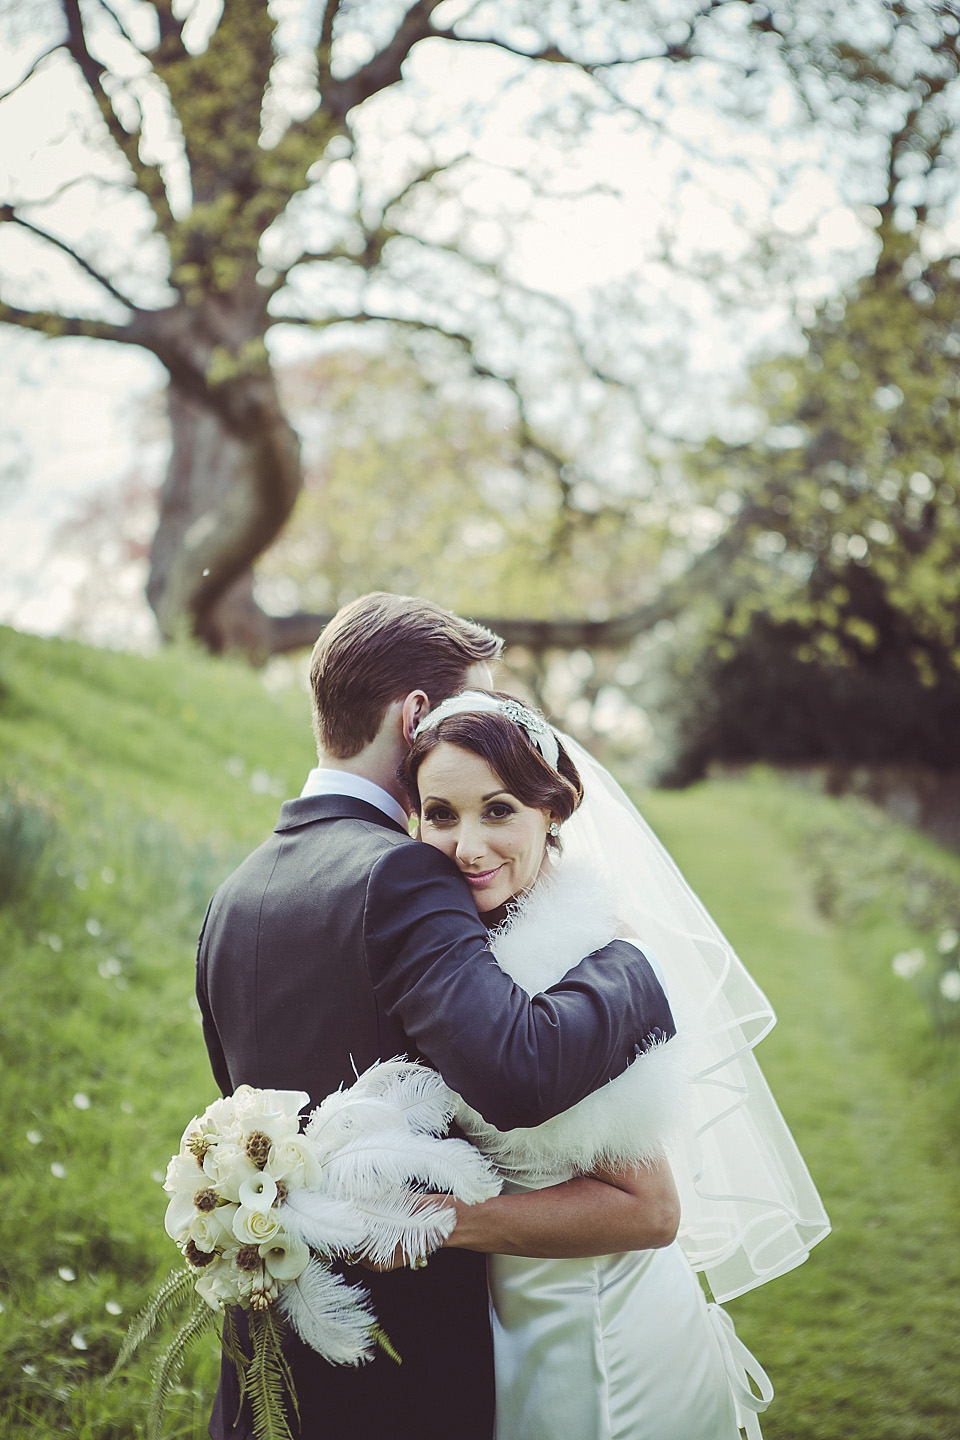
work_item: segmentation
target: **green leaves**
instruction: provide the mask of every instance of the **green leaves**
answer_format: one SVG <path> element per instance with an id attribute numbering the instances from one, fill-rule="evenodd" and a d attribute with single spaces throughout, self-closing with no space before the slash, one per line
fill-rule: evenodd
<path id="1" fill-rule="evenodd" d="M 273 1307 L 251 1313 L 250 1326 L 253 1354 L 241 1375 L 241 1400 L 249 1399 L 258 1440 L 293 1440 L 293 1435 L 286 1418 L 285 1402 L 289 1402 L 295 1416 L 300 1420 L 291 1370 L 281 1348 L 282 1328 Z"/>
<path id="2" fill-rule="evenodd" d="M 176 1269 L 163 1281 L 147 1304 L 130 1326 L 113 1367 L 103 1382 L 108 1385 L 172 1313 L 193 1301 L 187 1317 L 153 1364 L 153 1382 L 148 1411 L 146 1433 L 149 1440 L 161 1440 L 164 1413 L 167 1400 L 181 1373 L 185 1359 L 194 1342 L 215 1324 L 215 1312 L 194 1291 L 194 1274 L 188 1269 Z"/>
<path id="3" fill-rule="evenodd" d="M 105 1379 L 109 1384 L 154 1333 L 171 1312 L 182 1306 L 193 1293 L 194 1277 L 189 1269 L 181 1268 L 173 1271 L 159 1287 L 129 1328 L 113 1367 Z"/>

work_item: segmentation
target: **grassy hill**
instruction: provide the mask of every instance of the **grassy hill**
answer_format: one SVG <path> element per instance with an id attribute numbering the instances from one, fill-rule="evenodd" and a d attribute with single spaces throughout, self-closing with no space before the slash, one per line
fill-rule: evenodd
<path id="1" fill-rule="evenodd" d="M 0 630 L 0 1033 L 4 1159 L 0 1172 L 0 1433 L 12 1440 L 63 1433 L 81 1440 L 125 1440 L 141 1431 L 147 1376 L 135 1370 L 105 1391 L 101 1385 L 131 1313 L 177 1258 L 161 1227 L 165 1200 L 157 1182 L 188 1118 L 213 1098 L 193 996 L 193 949 L 208 895 L 224 873 L 271 828 L 280 800 L 297 790 L 314 756 L 306 698 L 297 690 L 271 696 L 248 670 L 176 650 L 145 660 Z M 937 956 L 960 898 L 960 860 L 859 807 L 796 791 L 768 774 L 642 798 L 648 816 L 775 1003 L 781 1021 L 759 1056 L 825 1197 L 836 1230 L 801 1269 L 729 1306 L 742 1336 L 767 1366 L 778 1394 L 762 1425 L 767 1440 L 956 1440 L 960 1433 L 960 1371 L 955 1356 L 960 1310 L 960 1039 L 956 1004 L 935 983 L 953 955 Z M 190 1440 L 204 1436 L 216 1361 L 210 1346 L 189 1365 L 169 1415 L 168 1434 Z M 893 973 L 892 957 L 923 949 L 926 963 L 911 982 Z"/>

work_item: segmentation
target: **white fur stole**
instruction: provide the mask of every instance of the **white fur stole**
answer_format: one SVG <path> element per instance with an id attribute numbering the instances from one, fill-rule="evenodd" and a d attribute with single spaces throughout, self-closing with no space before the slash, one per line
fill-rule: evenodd
<path id="1" fill-rule="evenodd" d="M 682 1118 L 689 1082 L 678 1036 L 642 1053 L 622 1074 L 569 1109 L 539 1126 L 499 1132 L 461 1100 L 456 1118 L 463 1131 L 508 1176 L 525 1185 L 544 1185 L 594 1170 L 598 1165 L 647 1163 L 662 1157 Z M 491 947 L 501 968 L 531 996 L 549 988 L 585 957 L 615 938 L 620 928 L 599 874 L 592 868 L 560 860 L 551 869 L 491 936 Z"/>

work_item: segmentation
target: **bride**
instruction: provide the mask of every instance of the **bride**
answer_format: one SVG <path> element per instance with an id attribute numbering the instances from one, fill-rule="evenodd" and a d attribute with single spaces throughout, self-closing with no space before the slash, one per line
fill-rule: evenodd
<path id="1" fill-rule="evenodd" d="M 624 1075 L 545 1125 L 501 1134 L 461 1102 L 457 1123 L 507 1177 L 503 1195 L 478 1206 L 460 1206 L 448 1245 L 487 1253 L 496 1371 L 497 1440 L 737 1440 L 741 1428 L 759 1440 L 758 1417 L 773 1389 L 718 1304 L 708 1304 L 694 1271 L 703 1271 L 718 1302 L 798 1265 L 830 1227 L 815 1189 L 751 1053 L 774 1020 L 768 1004 L 630 803 L 608 774 L 572 740 L 560 739 L 539 715 L 505 694 L 469 690 L 437 706 L 421 724 L 400 774 L 420 822 L 420 839 L 450 856 L 470 886 L 499 965 L 530 994 L 547 989 L 581 959 L 620 934 L 657 968 L 677 1020 L 677 1036 L 653 1035 Z"/>

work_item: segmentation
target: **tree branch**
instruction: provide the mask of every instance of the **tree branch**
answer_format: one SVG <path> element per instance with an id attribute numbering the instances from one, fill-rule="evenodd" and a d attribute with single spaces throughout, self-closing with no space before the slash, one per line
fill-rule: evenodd
<path id="1" fill-rule="evenodd" d="M 182 38 L 185 20 L 179 20 L 173 15 L 172 0 L 149 0 L 157 15 L 159 34 L 159 47 L 167 59 L 176 54 L 182 56 L 187 54 Z"/>
<path id="2" fill-rule="evenodd" d="M 86 84 L 97 105 L 111 138 L 124 156 L 137 179 L 138 187 L 150 203 L 161 231 L 168 234 L 174 223 L 164 185 L 158 169 L 143 162 L 139 152 L 140 130 L 130 133 L 123 127 L 103 86 L 102 79 L 107 72 L 106 67 L 93 57 L 87 45 L 79 0 L 59 0 L 67 27 L 66 48 L 77 65 Z"/>
<path id="3" fill-rule="evenodd" d="M 661 622 L 673 618 L 690 603 L 694 596 L 712 587 L 725 572 L 740 542 L 739 533 L 732 530 L 651 600 L 631 610 L 604 620 L 568 619 L 542 619 L 475 615 L 468 617 L 499 634 L 509 646 L 521 646 L 538 654 L 550 649 L 565 650 L 603 648 L 620 649 Z M 298 612 L 290 616 L 269 616 L 272 639 L 272 653 L 281 653 L 312 646 L 320 632 L 333 617 L 331 613 Z"/>
<path id="4" fill-rule="evenodd" d="M 135 303 L 117 289 L 113 283 L 65 241 L 28 221 L 16 214 L 12 206 L 0 204 L 0 223 L 13 223 L 58 249 L 72 260 L 110 295 L 126 308 L 132 311 L 137 309 Z"/>
<path id="5" fill-rule="evenodd" d="M 402 77 L 402 65 L 416 44 L 439 33 L 432 25 L 431 16 L 442 0 L 416 0 L 404 16 L 392 38 L 373 58 L 350 76 L 339 80 L 330 76 L 328 68 L 321 90 L 324 109 L 339 121 L 344 120 L 348 112 L 370 97 L 399 82 Z M 318 57 L 322 65 L 324 57 Z"/>
<path id="6" fill-rule="evenodd" d="M 63 315 L 47 311 L 26 311 L 0 301 L 0 324 L 10 324 L 46 335 L 51 338 L 70 337 L 82 337 L 138 345 L 146 345 L 145 337 L 134 329 L 102 320 Z"/>

